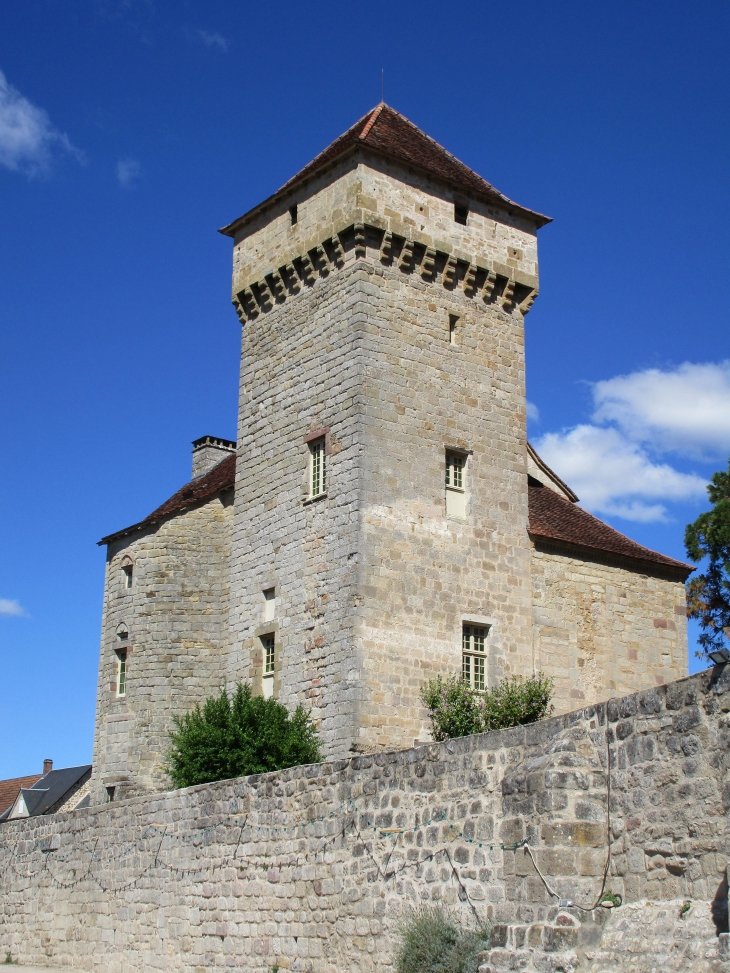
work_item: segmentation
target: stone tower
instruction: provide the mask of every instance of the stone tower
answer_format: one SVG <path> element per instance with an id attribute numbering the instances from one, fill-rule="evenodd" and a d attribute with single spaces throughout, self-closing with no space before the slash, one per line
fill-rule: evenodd
<path id="1" fill-rule="evenodd" d="M 251 679 L 255 690 L 312 708 L 328 755 L 407 745 L 426 737 L 418 689 L 428 677 L 461 669 L 463 658 L 471 679 L 490 685 L 509 672 L 533 672 L 528 518 L 523 319 L 538 292 L 537 231 L 549 219 L 509 200 L 394 110 L 381 103 L 271 197 L 221 231 L 234 239 L 233 300 L 243 326 L 236 477 L 232 540 L 227 680 Z"/>

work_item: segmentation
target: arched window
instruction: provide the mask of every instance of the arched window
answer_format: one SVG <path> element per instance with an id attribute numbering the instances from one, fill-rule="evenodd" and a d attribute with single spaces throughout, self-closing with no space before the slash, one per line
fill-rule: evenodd
<path id="1" fill-rule="evenodd" d="M 122 560 L 121 564 L 123 587 L 126 589 L 131 589 L 133 584 L 133 573 L 134 567 L 132 559 L 128 556 L 125 556 Z"/>

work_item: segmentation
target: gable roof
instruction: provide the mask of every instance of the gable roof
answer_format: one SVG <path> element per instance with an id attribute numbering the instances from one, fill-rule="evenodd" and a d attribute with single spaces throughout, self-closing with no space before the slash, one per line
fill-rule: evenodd
<path id="1" fill-rule="evenodd" d="M 389 106 L 381 102 L 332 143 L 270 197 L 218 232 L 232 237 L 241 225 L 262 209 L 293 190 L 298 185 L 334 161 L 363 148 L 411 167 L 460 189 L 469 196 L 484 199 L 527 218 L 539 227 L 551 222 L 551 218 L 515 203 L 454 156 L 409 120 Z"/>
<path id="2" fill-rule="evenodd" d="M 224 459 L 207 473 L 189 482 L 143 520 L 126 528 L 104 537 L 97 543 L 101 545 L 108 544 L 132 533 L 152 527 L 171 515 L 182 512 L 209 499 L 222 490 L 233 487 L 235 480 L 235 465 L 236 457 L 234 453 Z"/>
<path id="3" fill-rule="evenodd" d="M 0 813 L 10 808 L 14 803 L 22 788 L 30 788 L 43 777 L 42 773 L 23 777 L 0 781 Z"/>
<path id="4" fill-rule="evenodd" d="M 560 496 L 557 492 L 530 478 L 528 482 L 529 532 L 531 536 L 565 544 L 580 550 L 584 555 L 593 551 L 606 553 L 629 559 L 638 567 L 648 571 L 668 573 L 684 581 L 694 567 L 642 546 L 609 526 L 574 503 Z"/>
<path id="5" fill-rule="evenodd" d="M 77 767 L 52 770 L 30 787 L 21 789 L 13 804 L 12 808 L 2 814 L 0 820 L 10 819 L 10 813 L 18 804 L 18 800 L 22 797 L 29 816 L 35 816 L 47 813 L 92 769 L 92 765 L 82 765 Z"/>
<path id="6" fill-rule="evenodd" d="M 527 442 L 528 466 L 528 474 L 530 467 L 530 461 L 532 461 L 539 472 L 547 478 L 559 492 L 572 502 L 576 503 L 579 499 L 572 489 L 561 479 L 557 475 L 542 459 L 537 453 L 529 442 Z"/>

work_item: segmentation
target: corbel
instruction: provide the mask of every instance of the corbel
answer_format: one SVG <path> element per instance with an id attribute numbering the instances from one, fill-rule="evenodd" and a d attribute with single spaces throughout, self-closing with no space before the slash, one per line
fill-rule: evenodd
<path id="1" fill-rule="evenodd" d="M 355 258 L 365 257 L 367 252 L 366 247 L 365 225 L 361 223 L 356 223 L 354 226 L 355 244 Z"/>
<path id="2" fill-rule="evenodd" d="M 268 283 L 265 278 L 260 281 L 258 281 L 252 285 L 252 289 L 257 299 L 258 304 L 263 308 L 267 305 L 271 305 L 273 296 L 271 293 Z"/>
<path id="3" fill-rule="evenodd" d="M 488 302 L 492 300 L 497 280 L 497 275 L 492 270 L 488 270 L 486 279 L 485 280 L 482 291 L 483 301 Z"/>
<path id="4" fill-rule="evenodd" d="M 316 268 L 320 273 L 325 274 L 329 273 L 330 266 L 328 257 L 325 248 L 321 245 L 317 245 L 311 252 L 313 255 L 313 262 Z"/>
<path id="5" fill-rule="evenodd" d="M 476 282 L 478 269 L 475 265 L 470 264 L 465 275 L 463 287 L 464 292 L 467 296 L 472 297 L 476 290 Z"/>
<path id="6" fill-rule="evenodd" d="M 505 310 L 510 310 L 513 308 L 514 304 L 515 280 L 508 279 L 506 283 L 500 299 L 502 308 Z"/>
<path id="7" fill-rule="evenodd" d="M 413 267 L 414 247 L 414 243 L 410 241 L 406 241 L 403 247 L 400 258 L 399 269 L 406 272 L 410 271 Z"/>
<path id="8" fill-rule="evenodd" d="M 299 277 L 293 264 L 289 263 L 282 268 L 282 276 L 287 286 L 291 293 L 295 294 L 299 292 L 301 288 Z"/>
<path id="9" fill-rule="evenodd" d="M 421 274 L 424 279 L 430 281 L 434 279 L 435 273 L 435 263 L 437 255 L 435 249 L 427 246 L 421 265 Z"/>
<path id="10" fill-rule="evenodd" d="M 446 263 L 443 274 L 443 278 L 444 286 L 453 287 L 456 281 L 457 261 L 454 256 L 449 256 Z"/>
<path id="11" fill-rule="evenodd" d="M 340 241 L 339 236 L 335 234 L 329 241 L 333 254 L 333 258 L 335 265 L 339 267 L 344 264 L 345 258 L 344 250 Z"/>
<path id="12" fill-rule="evenodd" d="M 249 287 L 245 287 L 237 293 L 236 298 L 247 318 L 255 317 L 258 313 L 258 304 L 252 291 Z"/>
<path id="13" fill-rule="evenodd" d="M 308 253 L 306 253 L 301 257 L 297 259 L 301 268 L 301 275 L 305 282 L 309 283 L 313 282 L 315 275 L 314 268 L 310 257 Z"/>
<path id="14" fill-rule="evenodd" d="M 382 263 L 388 263 L 392 259 L 393 243 L 393 234 L 388 230 L 384 235 L 381 243 L 380 258 Z"/>
<path id="15" fill-rule="evenodd" d="M 523 316 L 527 314 L 531 308 L 538 294 L 538 290 L 533 287 L 519 305 L 519 309 Z"/>
<path id="16" fill-rule="evenodd" d="M 278 271 L 274 271 L 265 277 L 271 293 L 275 301 L 283 300 L 285 296 L 285 288 L 280 274 Z"/>
<path id="17" fill-rule="evenodd" d="M 234 297 L 232 300 L 233 305 L 240 323 L 243 325 L 247 322 L 248 316 L 245 311 L 238 299 Z"/>

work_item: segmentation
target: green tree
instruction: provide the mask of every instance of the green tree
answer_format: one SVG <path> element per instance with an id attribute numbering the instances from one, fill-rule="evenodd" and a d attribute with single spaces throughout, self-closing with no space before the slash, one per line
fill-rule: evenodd
<path id="1" fill-rule="evenodd" d="M 707 488 L 709 499 L 713 507 L 687 526 L 685 533 L 685 544 L 688 556 L 695 563 L 708 559 L 707 570 L 687 582 L 688 616 L 699 620 L 702 631 L 698 639 L 702 651 L 696 653 L 699 658 L 707 657 L 710 652 L 730 645 L 730 462 L 726 473 L 721 471 L 714 473 Z"/>
<path id="2" fill-rule="evenodd" d="M 239 683 L 232 698 L 223 690 L 219 696 L 207 698 L 201 710 L 199 705 L 182 717 L 174 717 L 175 730 L 170 733 L 171 746 L 167 756 L 167 771 L 175 786 L 182 787 L 252 774 L 263 773 L 321 761 L 320 746 L 310 717 L 300 704 L 291 716 L 285 706 L 272 698 L 252 697 L 250 686 Z"/>

